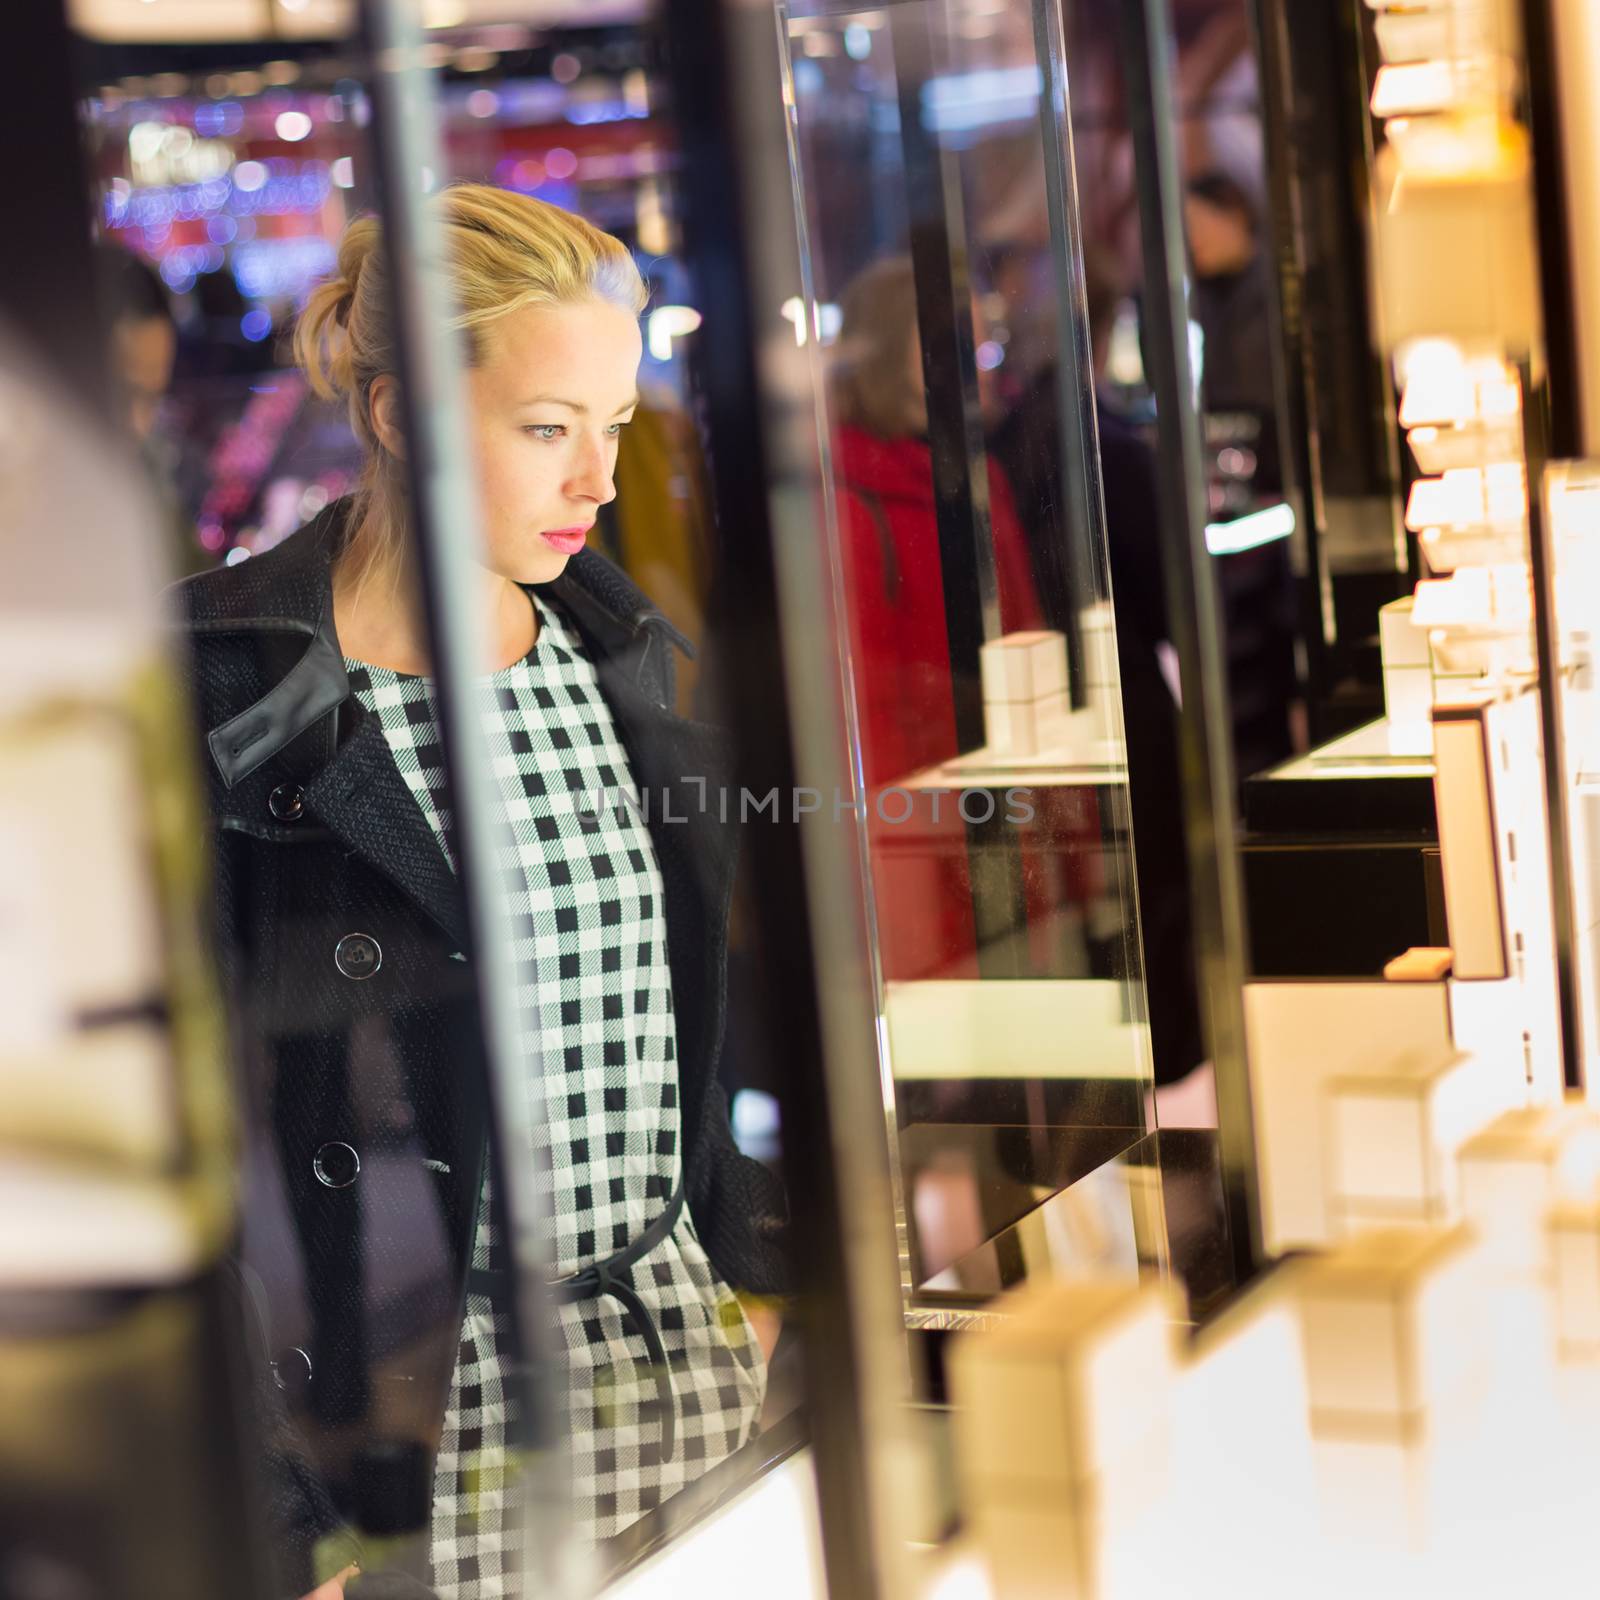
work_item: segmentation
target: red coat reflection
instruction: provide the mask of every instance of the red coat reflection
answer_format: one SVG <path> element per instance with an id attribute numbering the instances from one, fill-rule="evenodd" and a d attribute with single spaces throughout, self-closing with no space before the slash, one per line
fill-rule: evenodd
<path id="1" fill-rule="evenodd" d="M 843 426 L 833 435 L 836 476 L 866 783 L 871 789 L 958 755 L 930 448 L 918 437 L 879 438 L 856 426 Z M 988 475 L 992 527 L 1003 627 L 1008 632 L 1042 626 L 1023 532 L 1004 471 L 991 460 Z"/>
<path id="2" fill-rule="evenodd" d="M 886 439 L 846 424 L 833 435 L 834 463 L 862 760 L 869 798 L 958 754 L 930 449 L 917 437 Z M 869 833 L 881 955 L 887 980 L 977 975 L 967 833 L 952 792 L 934 815 L 930 797 L 918 794 L 914 811 L 904 796 L 886 797 L 883 810 L 869 803 Z M 1099 883 L 1098 821 L 1090 790 L 1056 789 L 1030 792 L 1038 817 L 1021 839 L 1031 945 L 1047 944 L 1045 911 L 1055 904 L 1086 901 Z M 1005 473 L 990 460 L 988 478 L 1002 625 L 1006 632 L 1041 627 L 1041 613 L 1022 530 Z M 1037 950 L 1034 971 L 1050 971 L 1049 954 Z"/>

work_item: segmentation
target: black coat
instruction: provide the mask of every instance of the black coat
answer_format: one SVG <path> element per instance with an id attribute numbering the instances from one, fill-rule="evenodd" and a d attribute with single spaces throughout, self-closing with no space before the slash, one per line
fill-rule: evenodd
<path id="1" fill-rule="evenodd" d="M 241 1265 L 257 1307 L 257 1328 L 310 1466 L 347 1513 L 372 1499 L 400 1444 L 434 1435 L 456 1349 L 470 1230 L 482 1174 L 481 1037 L 468 969 L 463 911 L 453 871 L 394 762 L 380 725 L 351 694 L 333 624 L 329 567 L 343 535 L 347 507 L 340 502 L 269 554 L 188 580 L 174 591 L 188 639 L 213 824 L 219 961 L 242 1062 L 247 1137 Z M 723 734 L 673 714 L 671 642 L 684 643 L 631 583 L 599 556 L 585 551 L 540 596 L 558 604 L 586 642 L 649 811 L 662 873 L 680 1069 L 681 1144 L 688 1211 L 713 1264 L 731 1286 L 772 1293 L 784 1287 L 777 1239 L 785 1206 L 775 1178 L 735 1149 L 717 1076 L 726 1007 L 726 939 L 736 842 L 715 801 L 728 764 Z M 279 1516 L 309 1537 L 327 1517 L 308 1503 L 303 1459 L 280 1473 Z"/>

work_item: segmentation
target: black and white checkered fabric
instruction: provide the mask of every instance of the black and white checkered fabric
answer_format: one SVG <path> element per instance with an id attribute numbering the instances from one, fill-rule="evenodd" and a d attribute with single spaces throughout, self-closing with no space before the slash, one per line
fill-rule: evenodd
<path id="1" fill-rule="evenodd" d="M 554 1271 L 563 1277 L 619 1251 L 661 1214 L 680 1180 L 678 1073 L 661 876 L 647 825 L 621 795 L 635 792 L 629 763 L 581 639 L 550 601 L 539 601 L 539 638 L 530 656 L 484 681 L 484 726 L 510 829 L 499 849 L 514 914 L 519 992 L 530 1056 L 529 1087 L 553 1169 Z M 746 1441 L 759 1415 L 765 1388 L 764 1358 L 737 1301 L 710 1265 L 686 1209 L 671 1236 L 629 1271 L 632 1285 L 655 1319 L 668 1354 L 678 1407 L 676 1450 L 663 1462 L 656 1386 L 642 1338 L 626 1329 L 619 1302 L 605 1296 L 559 1307 L 561 1346 L 566 1350 L 573 1509 L 579 1530 L 593 1541 L 612 1536 Z M 519 1517 L 508 1482 L 498 1320 L 486 1299 L 470 1295 L 435 1473 L 432 1549 L 434 1587 L 447 1600 L 518 1595 Z M 352 690 L 381 721 L 396 763 L 448 854 L 452 854 L 438 730 L 429 680 L 350 660 Z M 488 1225 L 481 1219 L 473 1252 L 476 1267 L 500 1266 Z"/>

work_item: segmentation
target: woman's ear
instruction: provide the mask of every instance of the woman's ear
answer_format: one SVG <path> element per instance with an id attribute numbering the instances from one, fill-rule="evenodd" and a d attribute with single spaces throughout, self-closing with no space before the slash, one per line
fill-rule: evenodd
<path id="1" fill-rule="evenodd" d="M 373 380 L 368 393 L 369 417 L 374 435 L 385 451 L 393 458 L 403 461 L 406 453 L 404 436 L 400 426 L 399 388 L 397 379 L 392 374 L 383 374 Z"/>

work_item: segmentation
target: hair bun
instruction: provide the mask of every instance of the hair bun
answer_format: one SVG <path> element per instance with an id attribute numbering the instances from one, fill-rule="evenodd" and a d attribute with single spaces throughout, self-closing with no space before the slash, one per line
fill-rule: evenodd
<path id="1" fill-rule="evenodd" d="M 341 328 L 348 328 L 350 318 L 356 299 L 356 284 L 347 278 L 342 277 L 331 282 L 329 287 L 338 291 L 332 298 L 331 314 L 334 322 Z"/>

